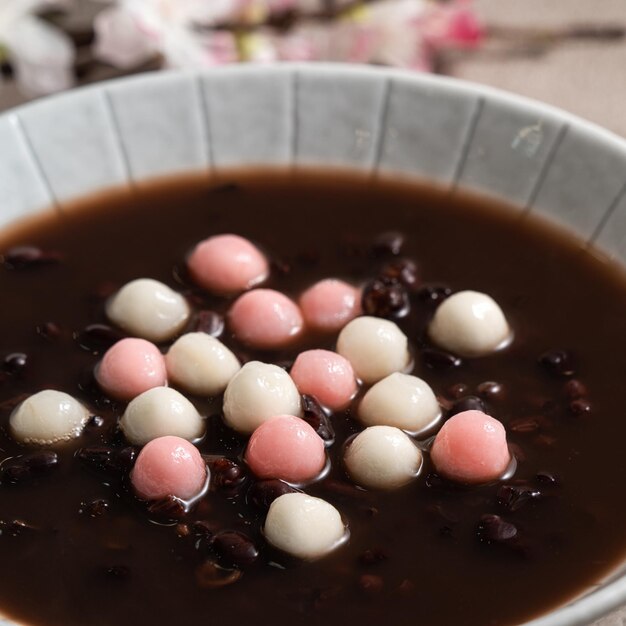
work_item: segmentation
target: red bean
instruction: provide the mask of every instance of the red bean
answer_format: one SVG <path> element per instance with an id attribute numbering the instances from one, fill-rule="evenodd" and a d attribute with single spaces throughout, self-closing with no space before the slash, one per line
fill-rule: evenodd
<path id="1" fill-rule="evenodd" d="M 14 485 L 46 475 L 58 467 L 59 461 L 58 456 L 56 452 L 48 451 L 29 453 L 15 457 L 2 464 L 1 475 L 3 483 Z"/>
<path id="2" fill-rule="evenodd" d="M 259 556 L 259 552 L 251 539 L 244 533 L 237 531 L 224 531 L 215 535 L 212 540 L 211 545 L 212 549 L 216 552 L 222 564 L 227 567 L 244 568 L 253 564 Z"/>

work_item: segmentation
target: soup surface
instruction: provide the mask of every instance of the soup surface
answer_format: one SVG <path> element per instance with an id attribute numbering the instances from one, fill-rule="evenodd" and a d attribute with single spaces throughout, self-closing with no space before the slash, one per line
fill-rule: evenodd
<path id="1" fill-rule="evenodd" d="M 242 171 L 215 180 L 199 177 L 157 182 L 134 190 L 100 195 L 7 232 L 1 239 L 0 306 L 0 473 L 14 457 L 32 452 L 12 439 L 7 425 L 12 409 L 27 395 L 48 387 L 68 392 L 86 404 L 94 416 L 79 438 L 57 448 L 58 467 L 12 483 L 2 472 L 0 490 L 0 608 L 8 615 L 29 624 L 50 626 L 210 624 L 335 625 L 355 624 L 504 625 L 521 622 L 567 600 L 598 580 L 620 561 L 626 547 L 624 376 L 626 369 L 626 282 L 623 273 L 564 234 L 507 206 L 394 181 L 371 181 L 349 174 Z M 215 297 L 193 286 L 183 271 L 185 257 L 199 240 L 218 233 L 237 233 L 255 242 L 273 262 L 268 285 L 295 298 L 310 284 L 330 276 L 362 286 L 396 258 L 413 259 L 419 267 L 419 284 L 409 292 L 410 310 L 396 322 L 408 337 L 415 360 L 413 372 L 433 386 L 447 417 L 454 403 L 468 396 L 481 397 L 489 413 L 503 423 L 518 465 L 512 478 L 475 488 L 455 485 L 436 476 L 427 452 L 419 478 L 399 490 L 379 493 L 356 488 L 346 476 L 341 460 L 345 439 L 362 429 L 352 408 L 332 416 L 337 441 L 327 450 L 332 464 L 328 476 L 304 489 L 334 504 L 350 528 L 349 542 L 316 562 L 296 562 L 267 547 L 262 532 L 264 514 L 250 502 L 251 476 L 225 487 L 216 482 L 194 509 L 178 520 L 145 508 L 114 468 L 94 468 L 78 451 L 97 445 L 116 451 L 128 446 L 116 425 L 126 406 L 109 400 L 93 382 L 92 373 L 104 350 L 117 337 L 115 329 L 88 329 L 95 324 L 109 325 L 104 310 L 106 299 L 127 280 L 154 277 L 186 295 L 194 310 L 188 329 L 217 330 L 216 315 L 224 316 L 233 300 Z M 449 291 L 472 289 L 490 294 L 502 307 L 515 333 L 512 345 L 490 356 L 447 363 L 433 354 L 425 330 L 438 302 Z M 261 551 L 257 562 L 221 585 L 232 572 L 219 569 L 220 585 L 214 581 L 207 535 L 222 530 L 243 531 Z M 207 421 L 207 435 L 198 445 L 203 454 L 229 457 L 245 470 L 242 455 L 247 440 L 226 427 L 220 415 L 221 398 L 190 398 Z M 300 350 L 313 347 L 334 349 L 336 335 L 306 335 L 287 350 L 256 352 L 235 342 L 227 327 L 219 338 L 244 361 L 256 359 L 289 367 Z M 569 351 L 573 365 L 557 376 L 539 358 L 550 350 Z M 15 259 L 10 250 L 23 245 L 38 247 L 49 264 Z"/>

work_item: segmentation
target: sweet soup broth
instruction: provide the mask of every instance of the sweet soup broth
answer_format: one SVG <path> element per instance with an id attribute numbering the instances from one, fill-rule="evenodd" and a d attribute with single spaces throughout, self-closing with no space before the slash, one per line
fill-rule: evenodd
<path id="1" fill-rule="evenodd" d="M 506 625 L 518 623 L 560 604 L 603 578 L 622 559 L 626 546 L 624 375 L 626 368 L 626 282 L 622 270 L 591 254 L 581 243 L 537 219 L 490 201 L 390 180 L 367 181 L 355 174 L 242 171 L 211 180 L 201 177 L 156 182 L 137 189 L 93 196 L 60 213 L 48 214 L 5 233 L 1 240 L 0 375 L 0 610 L 20 622 L 45 626 L 210 624 L 333 625 L 357 624 Z M 251 503 L 252 476 L 225 487 L 218 479 L 192 511 L 175 520 L 147 508 L 134 497 L 123 475 L 87 464 L 79 451 L 98 445 L 118 451 L 128 446 L 116 425 L 126 405 L 109 400 L 92 381 L 92 370 L 116 332 L 92 325 L 110 325 L 104 313 L 105 300 L 129 279 L 154 277 L 186 295 L 194 311 L 187 330 L 219 326 L 210 311 L 224 316 L 233 299 L 215 297 L 193 286 L 184 272 L 184 258 L 199 240 L 218 233 L 237 233 L 256 243 L 271 259 L 272 273 L 266 285 L 294 297 L 319 279 L 336 276 L 359 286 L 373 279 L 395 255 L 417 262 L 420 282 L 411 292 L 409 314 L 395 321 L 408 337 L 414 358 L 413 373 L 429 382 L 442 404 L 444 420 L 455 403 L 467 396 L 481 397 L 489 413 L 504 424 L 517 467 L 511 477 L 483 486 L 458 486 L 437 476 L 426 451 L 420 477 L 396 491 L 378 492 L 357 488 L 346 475 L 341 462 L 344 441 L 362 428 L 352 407 L 331 417 L 337 440 L 328 450 L 331 466 L 328 476 L 304 489 L 336 506 L 349 526 L 350 540 L 331 554 L 314 562 L 298 562 L 267 546 L 262 533 L 264 513 Z M 490 356 L 445 363 L 433 353 L 425 328 L 445 290 L 472 289 L 490 294 L 502 307 L 515 333 L 512 345 Z M 31 472 L 13 484 L 6 469 L 14 457 L 46 448 L 27 448 L 12 439 L 7 420 L 23 396 L 47 388 L 63 390 L 81 400 L 94 415 L 79 438 L 55 448 L 59 463 L 49 471 Z M 208 533 L 223 530 L 244 531 L 256 545 L 260 558 L 222 587 L 213 583 Z M 246 440 L 223 425 L 220 398 L 189 397 L 207 420 L 207 436 L 197 445 L 204 455 L 227 456 L 241 467 Z M 315 347 L 333 349 L 337 336 L 306 334 L 289 349 L 258 352 L 237 343 L 226 328 L 219 338 L 244 361 L 256 359 L 289 367 L 300 350 Z M 555 349 L 570 352 L 573 369 L 555 376 L 542 354 Z M 50 264 L 15 257 L 15 246 L 36 246 Z M 428 449 L 428 435 L 419 444 Z"/>

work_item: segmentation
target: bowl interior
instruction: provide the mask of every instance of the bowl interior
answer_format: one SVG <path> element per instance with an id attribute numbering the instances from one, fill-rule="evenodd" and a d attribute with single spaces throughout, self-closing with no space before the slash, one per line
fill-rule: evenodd
<path id="1" fill-rule="evenodd" d="M 610 133 L 574 117 L 539 103 L 453 80 L 363 67 L 287 65 L 283 66 L 222 68 L 208 73 L 158 73 L 89 87 L 22 107 L 0 117 L 0 227 L 45 210 L 59 210 L 74 199 L 103 188 L 135 184 L 151 178 L 186 172 L 259 165 L 355 168 L 368 174 L 389 173 L 430 181 L 449 189 L 468 189 L 501 198 L 525 212 L 537 212 L 565 226 L 608 255 L 626 265 L 626 143 Z M 585 624 L 626 600 L 626 579 L 620 571 L 579 600 L 531 623 L 535 626 Z"/>

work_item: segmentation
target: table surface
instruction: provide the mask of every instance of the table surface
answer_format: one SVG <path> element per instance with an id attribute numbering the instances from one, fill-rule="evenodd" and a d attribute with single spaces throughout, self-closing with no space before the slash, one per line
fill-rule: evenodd
<path id="1" fill-rule="evenodd" d="M 603 126 L 626 138 L 626 83 L 624 72 L 626 65 L 626 38 L 577 38 L 558 36 L 570 27 L 626 27 L 626 0 L 475 0 L 476 8 L 489 30 L 485 45 L 478 51 L 454 55 L 443 63 L 445 72 L 453 76 L 497 87 L 552 104 Z M 11 82 L 0 85 L 0 112 L 25 100 Z M 592 626 L 626 626 L 626 606 L 597 622 Z"/>

